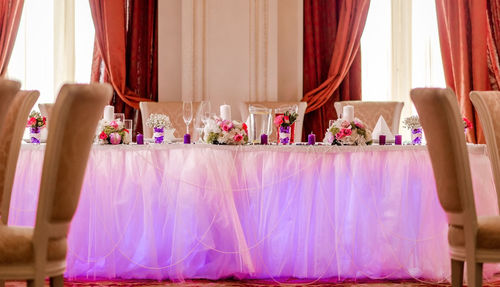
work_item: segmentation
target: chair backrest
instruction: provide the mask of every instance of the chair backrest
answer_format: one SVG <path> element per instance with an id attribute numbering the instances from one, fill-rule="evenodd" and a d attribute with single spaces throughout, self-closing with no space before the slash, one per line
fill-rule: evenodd
<path id="1" fill-rule="evenodd" d="M 497 192 L 498 204 L 500 207 L 500 92 L 496 91 L 474 91 L 470 93 L 470 98 L 479 116 L 481 124 L 486 140 L 489 156 Z"/>
<path id="2" fill-rule="evenodd" d="M 175 129 L 174 136 L 180 139 L 184 135 L 186 130 L 186 126 L 183 119 L 183 102 L 140 102 L 140 109 L 142 117 L 144 137 L 147 138 L 152 138 L 153 134 L 152 129 L 146 126 L 146 122 L 150 115 L 155 113 L 164 114 L 168 115 L 172 124 L 173 128 Z M 200 102 L 193 102 L 193 119 L 194 120 L 200 104 Z M 193 121 L 192 121 L 190 125 L 191 134 L 193 131 Z"/>
<path id="3" fill-rule="evenodd" d="M 304 118 L 305 113 L 307 106 L 307 102 L 245 102 L 240 105 L 240 113 L 243 121 L 246 121 L 249 115 L 249 107 L 252 105 L 263 106 L 272 109 L 275 114 L 275 110 L 282 107 L 288 107 L 296 105 L 298 108 L 298 117 L 296 121 L 295 127 L 295 131 L 294 136 L 295 142 L 299 142 L 302 141 L 302 134 Z M 277 140 L 276 130 L 273 130 L 273 132 L 270 136 L 268 141 L 273 142 Z M 274 114 L 273 117 L 274 120 Z"/>
<path id="4" fill-rule="evenodd" d="M 52 103 L 41 103 L 39 104 L 38 105 L 39 109 L 42 116 L 46 117 L 47 121 L 46 120 L 47 129 L 50 121 L 52 111 L 54 104 Z"/>
<path id="5" fill-rule="evenodd" d="M 17 93 L 20 89 L 21 85 L 19 82 L 0 78 L 0 131 L 2 128 L 4 123 L 4 119 L 13 100 Z"/>
<path id="6" fill-rule="evenodd" d="M 465 226 L 467 230 L 472 230 L 466 226 L 477 227 L 477 220 L 474 202 L 472 183 L 469 160 L 463 129 L 463 124 L 459 111 L 457 99 L 451 89 L 427 88 L 420 88 L 411 90 L 411 97 L 417 110 L 426 138 L 435 178 L 439 200 L 448 217 L 449 224 L 460 226 Z"/>
<path id="7" fill-rule="evenodd" d="M 39 91 L 19 91 L 13 101 L 4 120 L 4 125 L 2 131 L 2 139 L 0 142 L 0 190 L 1 210 L 0 214 L 1 220 L 6 226 L 8 219 L 11 195 L 20 147 L 28 116 L 39 96 Z"/>
<path id="8" fill-rule="evenodd" d="M 38 204 L 34 238 L 35 246 L 35 260 L 46 259 L 47 243 L 48 238 L 61 238 L 67 235 L 69 225 L 77 207 L 89 155 L 98 122 L 102 114 L 102 110 L 112 97 L 112 89 L 110 85 L 93 83 L 94 84 L 67 84 L 62 87 L 55 103 L 52 115 L 53 120 L 51 128 L 48 132 L 47 146 L 45 152 Z"/>
<path id="9" fill-rule="evenodd" d="M 404 103 L 402 102 L 389 101 L 385 102 L 367 101 L 341 101 L 333 103 L 337 114 L 340 118 L 344 105 L 350 105 L 354 106 L 355 117 L 359 118 L 371 130 L 373 130 L 380 116 L 383 116 L 393 134 L 398 134 L 401 114 Z"/>

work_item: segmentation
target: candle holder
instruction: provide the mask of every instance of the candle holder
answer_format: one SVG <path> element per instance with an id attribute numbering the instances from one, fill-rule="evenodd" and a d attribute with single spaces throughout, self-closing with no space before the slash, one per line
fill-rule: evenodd
<path id="1" fill-rule="evenodd" d="M 164 137 L 164 128 L 162 127 L 154 127 L 154 132 L 153 134 L 154 140 L 156 144 L 160 144 L 163 143 Z"/>
<path id="2" fill-rule="evenodd" d="M 260 140 L 261 145 L 267 145 L 268 143 L 268 138 L 267 134 L 262 134 L 261 137 L 261 142 Z"/>
<path id="3" fill-rule="evenodd" d="M 38 127 L 31 127 L 30 130 L 30 139 L 31 143 L 36 144 L 40 144 L 41 133 L 41 129 Z"/>
<path id="4" fill-rule="evenodd" d="M 290 126 L 280 126 L 279 129 L 279 142 L 280 144 L 285 145 L 290 144 L 291 128 Z"/>
<path id="5" fill-rule="evenodd" d="M 190 134 L 185 134 L 184 137 L 184 144 L 189 144 L 191 143 L 191 139 Z"/>
<path id="6" fill-rule="evenodd" d="M 142 134 L 138 133 L 136 137 L 136 143 L 139 145 L 143 145 L 144 143 L 144 138 Z"/>
<path id="7" fill-rule="evenodd" d="M 308 145 L 315 145 L 316 141 L 316 137 L 314 133 L 310 132 L 312 133 L 308 135 Z"/>
<path id="8" fill-rule="evenodd" d="M 385 145 L 386 143 L 386 135 L 379 135 L 379 145 Z"/>
<path id="9" fill-rule="evenodd" d="M 395 145 L 402 145 L 402 135 L 395 135 Z"/>
<path id="10" fill-rule="evenodd" d="M 412 144 L 415 145 L 421 145 L 422 143 L 422 128 L 414 128 L 416 129 L 412 129 Z"/>

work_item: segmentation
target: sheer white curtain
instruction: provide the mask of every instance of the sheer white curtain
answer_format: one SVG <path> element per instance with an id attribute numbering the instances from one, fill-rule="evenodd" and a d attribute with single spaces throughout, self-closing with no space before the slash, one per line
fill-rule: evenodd
<path id="1" fill-rule="evenodd" d="M 372 0 L 370 6 L 366 26 L 361 40 L 362 58 L 362 92 L 363 100 L 370 101 L 402 101 L 406 103 L 402 115 L 402 119 L 415 113 L 409 94 L 411 89 L 417 87 L 446 87 L 441 58 L 435 6 L 435 0 L 408 0 L 404 1 L 396 0 Z M 405 132 L 400 128 L 400 132 Z"/>
<path id="2" fill-rule="evenodd" d="M 22 82 L 22 89 L 35 89 L 40 91 L 39 103 L 53 102 L 61 85 L 66 82 L 74 82 L 89 83 L 94 39 L 94 30 L 88 1 L 78 0 L 26 0 L 25 2 L 19 30 L 8 69 L 8 77 Z"/>

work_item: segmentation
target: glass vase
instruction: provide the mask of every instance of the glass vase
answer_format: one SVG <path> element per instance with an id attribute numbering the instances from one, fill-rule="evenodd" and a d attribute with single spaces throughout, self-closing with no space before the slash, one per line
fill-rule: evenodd
<path id="1" fill-rule="evenodd" d="M 41 129 L 38 127 L 31 127 L 30 130 L 30 139 L 31 143 L 36 144 L 40 144 L 41 133 Z"/>
<path id="2" fill-rule="evenodd" d="M 415 145 L 421 145 L 422 143 L 422 128 L 416 128 L 412 130 L 411 138 L 412 140 L 412 144 Z"/>
<path id="3" fill-rule="evenodd" d="M 280 126 L 279 129 L 279 143 L 283 145 L 285 145 L 290 144 L 291 132 L 291 127 L 289 126 Z"/>
<path id="4" fill-rule="evenodd" d="M 154 140 L 156 144 L 160 144 L 163 143 L 164 139 L 164 128 L 162 127 L 154 127 L 154 132 L 153 134 Z"/>

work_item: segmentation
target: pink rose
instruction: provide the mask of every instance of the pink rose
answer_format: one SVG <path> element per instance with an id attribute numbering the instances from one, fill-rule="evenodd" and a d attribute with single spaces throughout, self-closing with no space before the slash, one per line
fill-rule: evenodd
<path id="1" fill-rule="evenodd" d="M 32 117 L 28 120 L 27 125 L 28 127 L 31 126 L 35 125 L 37 121 L 36 118 Z"/>
<path id="2" fill-rule="evenodd" d="M 342 131 L 345 136 L 350 136 L 352 134 L 352 130 L 350 129 L 341 129 L 341 133 Z"/>
<path id="3" fill-rule="evenodd" d="M 117 125 L 116 121 L 111 121 L 110 126 L 115 129 L 118 129 L 118 123 Z"/>
<path id="4" fill-rule="evenodd" d="M 360 122 L 355 122 L 356 127 L 361 128 L 359 129 L 364 129 L 364 125 Z"/>
<path id="5" fill-rule="evenodd" d="M 275 117 L 274 122 L 275 126 L 282 126 L 280 125 L 284 122 L 283 121 L 284 116 L 283 115 L 279 115 Z"/>
<path id="6" fill-rule="evenodd" d="M 225 120 L 222 123 L 221 128 L 225 131 L 227 132 L 233 128 L 233 125 L 231 121 Z"/>
<path id="7" fill-rule="evenodd" d="M 348 121 L 344 121 L 341 123 L 341 127 L 345 129 L 350 127 L 350 123 Z"/>
<path id="8" fill-rule="evenodd" d="M 108 136 L 104 131 L 100 133 L 99 138 L 102 140 L 106 140 Z"/>
<path id="9" fill-rule="evenodd" d="M 234 139 L 235 142 L 238 142 L 242 140 L 243 138 L 243 136 L 239 134 L 236 134 L 233 139 Z"/>

